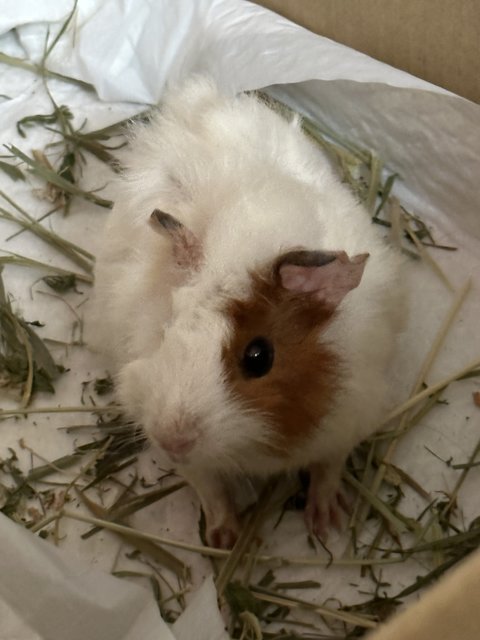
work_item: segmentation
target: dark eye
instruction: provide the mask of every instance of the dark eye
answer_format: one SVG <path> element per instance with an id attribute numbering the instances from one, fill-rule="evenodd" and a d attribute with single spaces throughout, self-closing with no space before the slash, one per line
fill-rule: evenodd
<path id="1" fill-rule="evenodd" d="M 258 378 L 267 374 L 272 368 L 274 357 L 274 348 L 270 341 L 262 337 L 256 337 L 249 343 L 245 349 L 242 360 L 242 368 L 246 377 Z"/>

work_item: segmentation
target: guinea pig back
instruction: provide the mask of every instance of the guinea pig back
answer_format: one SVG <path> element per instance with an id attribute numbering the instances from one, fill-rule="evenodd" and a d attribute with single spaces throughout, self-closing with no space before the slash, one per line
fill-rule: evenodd
<path id="1" fill-rule="evenodd" d="M 118 399 L 129 416 L 142 425 L 163 466 L 175 469 L 195 486 L 206 514 L 208 542 L 218 546 L 232 546 L 239 528 L 227 479 L 243 473 L 264 475 L 309 466 L 312 479 L 306 512 L 307 526 L 319 536 L 335 520 L 344 501 L 339 486 L 340 470 L 351 448 L 376 429 L 386 408 L 388 386 L 384 374 L 394 347 L 398 312 L 405 302 L 400 277 L 402 258 L 377 235 L 368 215 L 334 173 L 327 158 L 302 134 L 299 120 L 287 121 L 253 96 L 224 97 L 207 79 L 197 78 L 169 94 L 149 123 L 134 129 L 128 166 L 117 186 L 116 204 L 106 224 L 96 275 L 96 341 L 115 363 Z"/>

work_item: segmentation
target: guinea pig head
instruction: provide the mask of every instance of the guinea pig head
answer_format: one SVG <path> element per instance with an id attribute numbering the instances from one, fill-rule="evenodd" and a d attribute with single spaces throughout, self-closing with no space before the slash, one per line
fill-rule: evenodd
<path id="1" fill-rule="evenodd" d="M 332 320 L 342 299 L 360 283 L 368 254 L 348 257 L 345 252 L 296 250 L 285 253 L 259 270 L 243 274 L 248 281 L 240 296 L 222 286 L 221 275 L 203 274 L 201 248 L 192 234 L 173 218 L 163 218 L 163 226 L 173 237 L 175 259 L 195 275 L 173 291 L 172 320 L 165 329 L 160 347 L 147 358 L 130 363 L 120 373 L 119 396 L 131 414 L 142 424 L 150 440 L 163 454 L 166 465 L 182 468 L 198 465 L 222 471 L 269 472 L 283 468 L 291 450 L 305 442 L 330 408 L 341 381 L 341 360 L 334 348 L 322 338 L 322 333 Z"/>

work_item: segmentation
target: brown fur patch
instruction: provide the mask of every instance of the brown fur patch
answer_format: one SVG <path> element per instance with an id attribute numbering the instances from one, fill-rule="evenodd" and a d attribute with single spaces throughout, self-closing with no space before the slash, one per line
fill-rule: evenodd
<path id="1" fill-rule="evenodd" d="M 329 409 L 334 395 L 339 386 L 339 358 L 328 345 L 321 342 L 320 337 L 321 332 L 335 312 L 314 299 L 312 295 L 291 293 L 282 287 L 274 270 L 263 277 L 252 273 L 252 294 L 248 299 L 231 301 L 226 311 L 232 322 L 233 332 L 231 340 L 223 349 L 223 358 L 227 377 L 237 395 L 245 400 L 247 405 L 261 412 L 275 427 L 278 436 L 272 444 L 273 450 L 287 454 L 290 448 L 312 433 Z M 251 340 L 260 336 L 267 338 L 273 345 L 275 351 L 272 369 L 264 376 L 257 378 L 250 378 L 245 375 L 241 365 L 245 348 Z"/>

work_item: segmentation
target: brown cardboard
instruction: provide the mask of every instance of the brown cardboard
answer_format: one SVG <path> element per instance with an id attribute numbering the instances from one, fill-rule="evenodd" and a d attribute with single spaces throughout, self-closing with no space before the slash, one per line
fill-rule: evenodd
<path id="1" fill-rule="evenodd" d="M 368 640 L 478 640 L 480 636 L 480 553 L 476 552 L 465 560 L 454 570 L 445 577 L 435 586 L 422 595 L 421 599 L 393 618 L 383 626 L 379 627 L 377 631 L 367 636 Z"/>
<path id="2" fill-rule="evenodd" d="M 368 55 L 476 102 L 480 102 L 480 0 L 474 0 L 343 0 L 256 0 L 260 4 L 319 34 L 363 52 Z"/>

